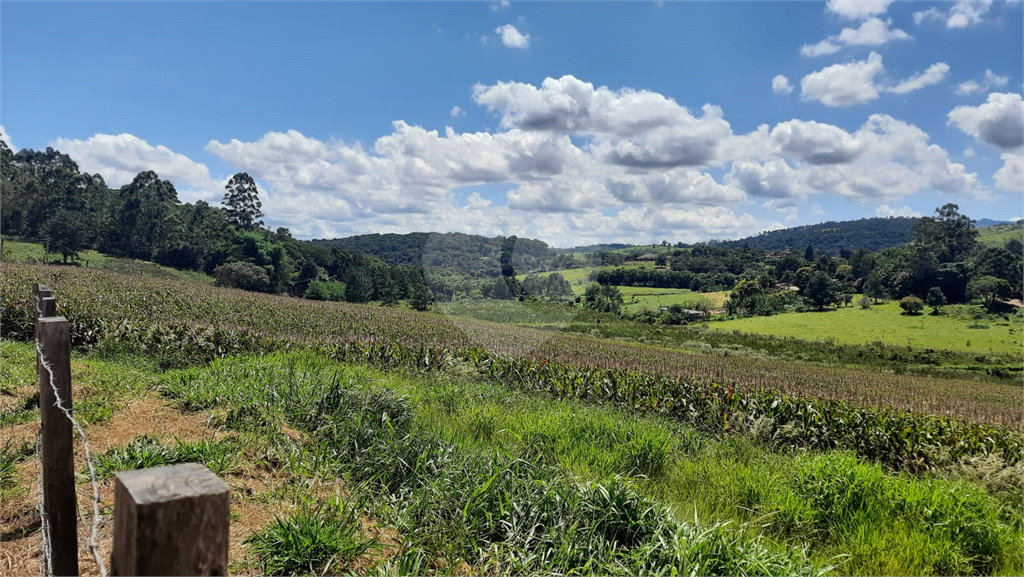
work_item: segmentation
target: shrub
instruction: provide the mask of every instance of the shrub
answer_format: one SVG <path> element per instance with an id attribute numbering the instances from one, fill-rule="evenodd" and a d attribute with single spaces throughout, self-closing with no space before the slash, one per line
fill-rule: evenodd
<path id="1" fill-rule="evenodd" d="M 340 302 L 346 300 L 346 287 L 345 283 L 339 282 L 311 281 L 307 289 L 304 294 L 305 298 L 316 300 Z"/>
<path id="2" fill-rule="evenodd" d="M 924 303 L 920 298 L 913 296 L 907 296 L 900 300 L 899 306 L 907 315 L 915 315 L 920 313 L 924 307 Z"/>
<path id="3" fill-rule="evenodd" d="M 866 296 L 864 296 L 858 301 L 860 306 L 864 309 L 868 309 L 872 305 L 872 301 L 870 297 Z"/>
<path id="4" fill-rule="evenodd" d="M 939 312 L 939 307 L 947 303 L 941 288 L 937 287 L 931 287 L 927 294 L 927 304 L 933 308 L 933 314 L 937 315 Z"/>
<path id="5" fill-rule="evenodd" d="M 235 262 L 221 265 L 214 269 L 213 274 L 216 279 L 216 284 L 220 286 L 260 292 L 269 292 L 271 285 L 270 277 L 266 269 L 251 263 L 243 262 Z"/>

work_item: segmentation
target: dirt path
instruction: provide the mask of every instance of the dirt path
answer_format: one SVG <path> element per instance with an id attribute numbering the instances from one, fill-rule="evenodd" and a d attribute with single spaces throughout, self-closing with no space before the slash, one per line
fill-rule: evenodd
<path id="1" fill-rule="evenodd" d="M 250 534 L 273 522 L 276 516 L 287 515 L 294 510 L 294 503 L 280 494 L 287 491 L 327 500 L 344 489 L 339 482 L 297 477 L 280 470 L 270 470 L 248 462 L 238 470 L 222 477 L 231 489 L 231 513 L 229 551 L 229 571 L 233 574 L 257 574 L 259 569 L 252 558 L 248 557 L 244 541 Z M 94 456 L 113 448 L 123 447 L 138 436 L 152 435 L 164 442 L 171 442 L 176 438 L 190 443 L 201 439 L 224 437 L 225 433 L 209 427 L 207 415 L 181 413 L 153 394 L 149 393 L 131 401 L 106 422 L 87 427 L 86 432 Z M 17 465 L 16 474 L 19 488 L 14 496 L 4 501 L 0 521 L 0 576 L 42 575 L 42 542 L 36 492 L 36 464 L 30 457 Z M 78 483 L 79 524 L 79 563 L 81 576 L 93 576 L 100 574 L 88 546 L 92 520 L 92 491 L 88 475 L 79 473 L 75 476 Z M 101 520 L 97 535 L 99 554 L 109 570 L 112 543 L 114 494 L 113 478 L 99 481 Z M 390 556 L 397 549 L 397 537 L 391 529 L 377 526 L 375 520 L 363 518 L 364 533 L 369 537 L 376 537 L 382 545 L 378 550 L 357 561 L 358 566 L 367 566 L 377 559 Z M 3 442 L 34 444 L 38 423 L 32 421 L 3 430 Z M 86 464 L 83 445 L 75 438 L 75 471 L 84 471 Z"/>
<path id="2" fill-rule="evenodd" d="M 106 422 L 88 427 L 86 432 L 93 455 L 101 454 L 109 449 L 124 446 L 137 436 L 149 434 L 168 441 L 174 436 L 189 441 L 218 436 L 218 432 L 208 427 L 204 416 L 182 414 L 154 396 L 144 396 L 133 400 Z M 22 488 L 21 494 L 5 502 L 0 520 L 0 540 L 4 541 L 0 555 L 0 575 L 41 575 L 41 559 L 42 545 L 36 496 L 36 465 L 32 458 L 17 465 L 18 486 Z M 79 528 L 79 562 L 81 575 L 99 575 L 98 567 L 89 552 L 88 543 L 91 530 L 92 494 L 88 475 L 77 474 L 80 515 Z M 102 560 L 108 565 L 112 538 L 113 480 L 107 479 L 99 482 L 101 520 L 97 539 Z M 34 444 L 38 423 L 29 422 L 4 430 L 3 441 L 18 444 L 25 442 Z M 86 466 L 84 447 L 76 437 L 75 448 L 75 471 L 82 471 Z"/>

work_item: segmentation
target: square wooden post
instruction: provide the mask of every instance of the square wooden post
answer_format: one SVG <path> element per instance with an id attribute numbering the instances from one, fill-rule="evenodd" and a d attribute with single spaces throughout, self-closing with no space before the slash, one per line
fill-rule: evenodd
<path id="1" fill-rule="evenodd" d="M 118 576 L 226 575 L 228 562 L 230 489 L 224 482 L 203 465 L 193 463 L 118 473 L 115 478 L 114 533 L 111 574 Z"/>
<path id="2" fill-rule="evenodd" d="M 37 363 L 40 392 L 40 414 L 42 445 L 43 508 L 48 520 L 52 562 L 50 574 L 60 576 L 78 576 L 78 557 L 77 508 L 72 437 L 72 424 L 58 403 L 71 412 L 72 402 L 70 355 L 70 343 L 68 321 L 63 317 L 40 317 L 37 322 L 37 337 L 42 354 Z"/>

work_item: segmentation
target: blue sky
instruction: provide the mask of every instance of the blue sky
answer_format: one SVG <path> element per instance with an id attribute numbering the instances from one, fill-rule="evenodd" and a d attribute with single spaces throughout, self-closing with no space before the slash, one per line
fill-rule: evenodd
<path id="1" fill-rule="evenodd" d="M 1024 159 L 1022 2 L 970 0 L 942 2 L 836 1 L 826 2 L 625 2 L 53 3 L 3 2 L 0 17 L 0 128 L 15 148 L 58 148 L 117 187 L 147 168 L 174 182 L 182 201 L 220 201 L 225 181 L 236 171 L 250 172 L 261 186 L 267 223 L 308 239 L 374 232 L 446 231 L 529 236 L 560 246 L 605 242 L 688 241 L 737 237 L 785 226 L 880 215 L 919 215 L 950 201 L 975 218 L 1021 217 Z"/>

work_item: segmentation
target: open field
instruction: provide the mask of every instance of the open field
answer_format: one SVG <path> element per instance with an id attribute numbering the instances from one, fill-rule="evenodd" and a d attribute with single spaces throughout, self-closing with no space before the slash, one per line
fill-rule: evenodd
<path id="1" fill-rule="evenodd" d="M 729 291 L 722 291 L 702 293 L 696 293 L 687 289 L 665 289 L 622 286 L 618 287 L 624 298 L 624 311 L 632 313 L 638 312 L 645 309 L 655 311 L 659 308 L 678 304 L 684 306 L 691 304 L 700 296 L 710 299 L 717 306 L 721 306 L 728 297 Z M 604 269 L 609 270 L 617 268 L 653 268 L 655 263 L 647 262 L 631 262 L 621 267 L 579 268 L 545 272 L 538 275 L 543 277 L 556 272 L 562 275 L 569 283 L 575 295 L 580 296 L 584 294 L 587 284 L 587 277 L 591 272 Z M 523 279 L 526 275 L 519 275 L 519 280 Z"/>
<path id="2" fill-rule="evenodd" d="M 687 289 L 664 289 L 640 287 L 619 287 L 624 299 L 624 312 L 635 313 L 644 310 L 656 311 L 661 307 L 666 307 L 674 305 L 679 305 L 685 308 L 693 308 L 694 304 L 704 299 L 709 300 L 714 307 L 721 307 L 728 298 L 729 291 L 706 292 L 694 292 Z"/>
<path id="3" fill-rule="evenodd" d="M 926 348 L 966 351 L 978 354 L 1014 354 L 1019 356 L 1024 350 L 1024 327 L 1019 313 L 1004 318 L 975 320 L 970 313 L 975 307 L 957 306 L 943 307 L 943 314 L 935 316 L 929 314 L 930 308 L 923 314 L 911 316 L 903 314 L 897 301 L 890 301 L 864 309 L 859 306 L 842 307 L 824 312 L 789 313 L 770 316 L 758 316 L 712 323 L 709 327 L 719 330 L 731 330 L 815 340 L 833 339 L 839 343 L 864 344 L 880 341 L 887 344 Z M 854 302 L 858 301 L 861 295 L 856 295 Z"/>
<path id="4" fill-rule="evenodd" d="M 2 319 L 6 336 L 29 339 L 33 333 L 30 282 L 43 281 L 53 287 L 60 311 L 72 322 L 72 337 L 77 345 L 89 345 L 107 339 L 125 346 L 142 346 L 172 365 L 192 355 L 208 360 L 228 351 L 263 351 L 289 343 L 347 347 L 349 343 L 373 343 L 371 350 L 392 345 L 410 348 L 403 356 L 423 347 L 453 353 L 477 347 L 499 357 L 560 363 L 596 370 L 627 371 L 680 380 L 693 385 L 719 383 L 745 390 L 762 389 L 822 400 L 845 400 L 864 407 L 883 406 L 986 422 L 1020 425 L 1020 384 L 932 377 L 836 367 L 734 354 L 699 354 L 700 348 L 686 351 L 548 330 L 538 330 L 445 315 L 373 306 L 318 302 L 213 287 L 208 285 L 91 270 L 29 265 L 6 265 L 2 283 Z M 619 329 L 615 323 L 567 326 L 568 332 L 582 328 L 590 332 Z M 625 328 L 655 334 L 647 325 L 619 324 Z M 178 348 L 189 347 L 186 355 Z"/>
<path id="5" fill-rule="evenodd" d="M 649 574 L 665 571 L 702 574 L 1021 574 L 1022 564 L 1020 385 L 943 379 L 669 348 L 551 330 L 632 325 L 568 306 L 511 301 L 462 304 L 448 315 L 366 305 L 316 302 L 214 287 L 201 283 L 65 267 L 6 264 L 0 287 L 5 338 L 31 338 L 30 281 L 48 282 L 72 328 L 76 410 L 87 424 L 102 480 L 100 550 L 109 555 L 111 474 L 119 470 L 187 461 L 203 462 L 227 481 L 232 490 L 231 572 L 245 574 L 552 574 Z M 41 549 L 33 500 L 34 362 L 30 344 L 0 343 L 3 447 L 4 534 L 10 537 L 3 575 L 35 572 Z M 645 327 L 652 334 L 684 327 Z M 83 554 L 83 574 L 96 573 Z"/>
<path id="6" fill-rule="evenodd" d="M 208 365 L 163 372 L 147 357 L 99 351 L 73 357 L 75 390 L 96 392 L 110 415 L 86 425 L 101 478 L 100 551 L 109 556 L 113 471 L 180 462 L 201 462 L 216 472 L 231 486 L 231 574 L 554 574 L 647 574 L 667 570 L 699 574 L 873 575 L 1020 574 L 1021 568 L 1020 465 L 1000 468 L 996 462 L 976 461 L 935 469 L 923 476 L 897 474 L 846 453 L 768 448 L 761 430 L 738 431 L 724 437 L 709 436 L 661 417 L 639 417 L 610 407 L 522 391 L 461 374 L 413 374 L 339 363 L 308 352 L 219 359 Z M 4 425 L 4 438 L 16 441 L 5 446 L 3 531 L 8 537 L 1 575 L 27 574 L 38 570 L 40 547 L 30 444 L 35 425 Z M 0 342 L 1 382 L 9 406 L 24 405 L 33 388 L 34 360 L 30 344 Z M 321 540 L 326 533 L 301 529 L 312 526 L 346 535 L 341 541 Z M 83 576 L 98 573 L 83 546 Z M 86 476 L 80 476 L 83 510 L 88 510 Z M 89 517 L 80 517 L 80 535 L 87 535 Z"/>
<path id="7" fill-rule="evenodd" d="M 132 274 L 141 274 L 153 276 L 161 276 L 210 283 L 214 281 L 213 277 L 197 271 L 180 270 L 149 262 L 132 259 L 127 259 L 110 256 L 93 250 L 84 250 L 79 252 L 77 266 L 107 270 Z M 4 240 L 3 245 L 4 254 L 3 258 L 5 262 L 40 263 L 45 259 L 45 247 L 39 243 L 12 241 Z M 50 256 L 51 262 L 62 262 L 61 254 L 51 252 Z M 74 265 L 75 261 L 68 261 Z"/>

